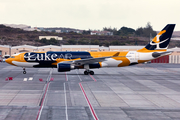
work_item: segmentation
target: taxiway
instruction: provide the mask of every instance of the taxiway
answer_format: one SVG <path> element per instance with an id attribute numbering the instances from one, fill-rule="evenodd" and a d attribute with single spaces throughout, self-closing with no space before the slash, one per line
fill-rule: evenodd
<path id="1" fill-rule="evenodd" d="M 0 120 L 73 120 L 144 120 L 180 120 L 180 73 L 179 75 L 180 68 L 180 64 L 141 64 L 134 66 L 115 68 L 108 68 L 94 69 L 95 75 L 84 75 L 82 70 L 73 70 L 69 72 L 58 73 L 56 68 L 26 68 L 27 74 L 22 74 L 22 68 L 11 66 L 5 63 L 0 63 Z M 7 81 L 6 79 L 11 76 L 14 79 Z M 39 81 L 40 79 L 44 81 Z"/>

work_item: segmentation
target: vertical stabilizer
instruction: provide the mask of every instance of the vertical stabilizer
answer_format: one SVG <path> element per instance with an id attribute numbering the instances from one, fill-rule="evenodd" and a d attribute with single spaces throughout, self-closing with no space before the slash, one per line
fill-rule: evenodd
<path id="1" fill-rule="evenodd" d="M 152 52 L 153 50 L 162 51 L 166 51 L 170 41 L 175 25 L 176 24 L 169 24 L 167 25 L 154 37 L 152 41 L 143 48 L 137 51 L 140 52 Z"/>

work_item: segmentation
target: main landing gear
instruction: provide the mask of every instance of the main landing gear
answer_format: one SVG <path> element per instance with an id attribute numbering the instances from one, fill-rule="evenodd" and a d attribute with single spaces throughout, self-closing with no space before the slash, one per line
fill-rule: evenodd
<path id="1" fill-rule="evenodd" d="M 24 67 L 23 70 L 23 74 L 26 74 L 26 71 Z"/>
<path id="2" fill-rule="evenodd" d="M 89 69 L 89 65 L 87 64 L 85 64 L 84 67 L 86 70 L 84 71 L 84 75 L 89 75 L 87 74 L 94 75 L 94 72 L 90 70 Z"/>
<path id="3" fill-rule="evenodd" d="M 94 75 L 94 71 L 86 70 L 85 72 L 84 70 L 84 75 L 89 75 L 87 74 Z"/>

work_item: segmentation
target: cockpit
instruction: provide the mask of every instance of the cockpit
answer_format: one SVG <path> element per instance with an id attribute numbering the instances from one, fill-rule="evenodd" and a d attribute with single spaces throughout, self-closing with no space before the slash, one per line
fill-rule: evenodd
<path id="1" fill-rule="evenodd" d="M 10 58 L 15 58 L 15 56 L 11 56 Z"/>

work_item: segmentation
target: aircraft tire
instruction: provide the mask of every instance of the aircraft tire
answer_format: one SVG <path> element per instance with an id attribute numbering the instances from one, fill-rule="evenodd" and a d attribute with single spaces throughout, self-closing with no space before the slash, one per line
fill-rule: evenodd
<path id="1" fill-rule="evenodd" d="M 84 71 L 84 75 L 88 75 L 88 72 L 86 71 Z"/>
<path id="2" fill-rule="evenodd" d="M 90 71 L 90 73 L 89 71 L 90 75 L 94 75 L 94 71 Z"/>
<path id="3" fill-rule="evenodd" d="M 23 71 L 23 74 L 26 74 L 26 71 Z"/>

